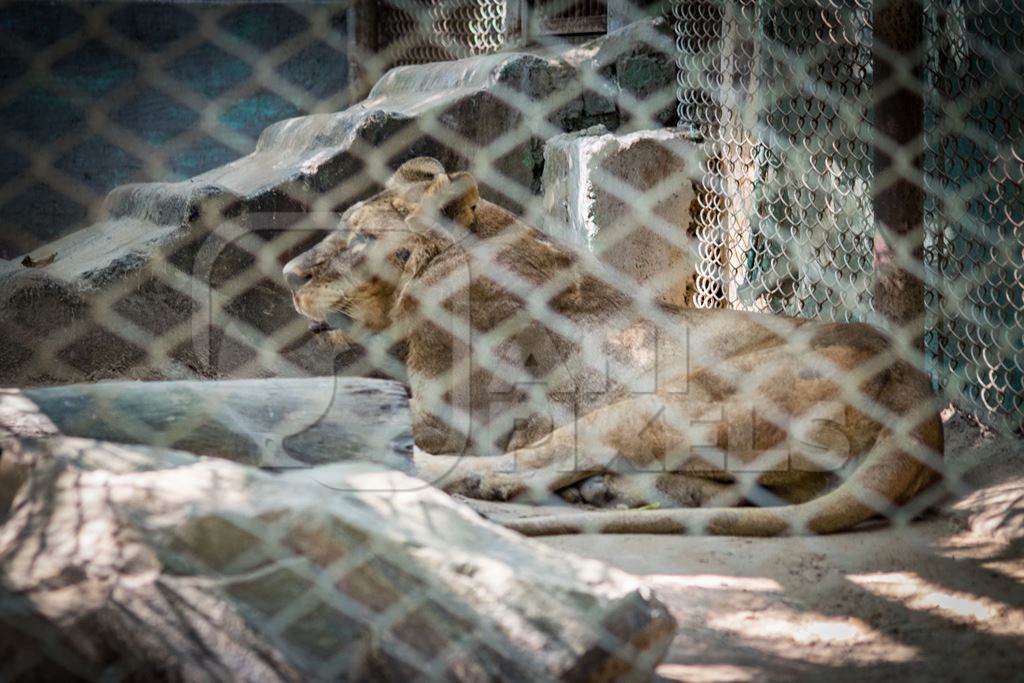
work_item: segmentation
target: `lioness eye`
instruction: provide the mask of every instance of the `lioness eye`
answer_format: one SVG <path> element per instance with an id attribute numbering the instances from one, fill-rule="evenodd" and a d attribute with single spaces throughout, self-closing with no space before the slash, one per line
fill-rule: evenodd
<path id="1" fill-rule="evenodd" d="M 409 250 L 404 248 L 397 250 L 394 254 L 395 258 L 400 262 L 403 263 L 407 262 L 411 255 Z"/>

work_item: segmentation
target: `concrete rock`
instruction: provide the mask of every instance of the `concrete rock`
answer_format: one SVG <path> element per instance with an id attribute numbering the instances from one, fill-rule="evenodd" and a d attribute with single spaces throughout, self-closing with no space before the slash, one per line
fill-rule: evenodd
<path id="1" fill-rule="evenodd" d="M 372 461 L 405 471 L 412 472 L 412 432 L 407 393 L 400 383 L 382 380 L 326 377 L 310 378 L 241 380 L 217 382 L 188 381 L 168 382 L 115 382 L 17 390 L 0 390 L 0 435 L 46 437 L 59 435 L 90 438 L 114 442 L 173 448 L 261 467 L 298 467 L 354 460 Z"/>
<path id="2" fill-rule="evenodd" d="M 701 182 L 701 146 L 691 133 L 674 129 L 640 131 L 622 135 L 611 133 L 601 125 L 584 130 L 555 136 L 545 146 L 545 166 L 542 180 L 546 230 L 563 241 L 591 250 L 605 263 L 645 288 L 657 301 L 679 306 L 691 306 L 697 258 L 695 238 L 699 219 L 691 210 L 699 193 L 704 191 Z"/>
<path id="3" fill-rule="evenodd" d="M 595 110 L 586 107 L 587 113 L 596 114 L 608 107 L 616 113 L 616 127 L 622 132 L 672 125 L 677 119 L 676 81 L 678 52 L 675 47 L 675 34 L 668 22 L 660 17 L 628 24 L 580 47 L 576 53 L 571 53 L 565 58 L 584 70 L 594 69 L 604 80 L 604 87 L 593 89 L 583 99 L 601 107 Z M 590 119 L 595 123 L 604 123 L 596 119 Z"/>
<path id="4" fill-rule="evenodd" d="M 292 309 L 280 279 L 280 265 L 337 225 L 336 211 L 374 192 L 398 164 L 417 155 L 434 155 L 450 169 L 466 169 L 493 140 L 517 130 L 523 138 L 496 159 L 476 168 L 484 195 L 514 210 L 527 208 L 540 186 L 543 139 L 554 130 L 574 130 L 601 122 L 615 128 L 628 117 L 616 103 L 617 93 L 674 93 L 674 74 L 661 21 L 636 24 L 561 54 L 503 53 L 437 64 L 398 67 L 384 76 L 365 101 L 339 112 L 285 120 L 264 130 L 252 154 L 184 182 L 124 186 L 111 192 L 106 201 L 107 219 L 31 252 L 36 262 L 56 253 L 55 261 L 41 268 L 0 268 L 0 383 L 19 385 L 74 382 L 108 378 L 165 379 L 325 375 L 335 370 L 335 359 L 317 349 Z M 524 110 L 553 99 L 561 101 L 542 121 L 529 119 Z M 627 65 L 638 59 L 654 64 L 662 47 L 663 68 L 635 69 Z"/>
<path id="5" fill-rule="evenodd" d="M 30 472 L 0 530 L 0 590 L 11 596 L 0 613 L 0 662 L 29 678 L 57 673 L 90 679 L 128 675 L 137 680 L 510 680 L 645 680 L 651 676 L 671 640 L 675 623 L 662 604 L 634 578 L 604 565 L 554 551 L 488 523 L 424 482 L 371 465 L 339 464 L 275 475 L 221 460 L 198 459 L 181 452 L 69 438 L 19 441 L 3 455 Z"/>

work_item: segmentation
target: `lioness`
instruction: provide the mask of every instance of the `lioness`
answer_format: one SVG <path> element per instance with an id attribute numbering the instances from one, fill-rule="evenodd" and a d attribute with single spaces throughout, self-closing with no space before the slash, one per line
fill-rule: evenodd
<path id="1" fill-rule="evenodd" d="M 283 268 L 297 310 L 311 320 L 311 329 L 332 345 L 376 344 L 378 361 L 400 355 L 408 372 L 419 474 L 448 491 L 489 500 L 560 494 L 571 500 L 659 509 L 586 511 L 521 519 L 508 525 L 528 535 L 583 531 L 760 535 L 840 532 L 906 502 L 933 480 L 943 449 L 942 427 L 928 377 L 895 355 L 891 341 L 870 325 L 820 322 L 724 310 L 672 310 L 616 288 L 616 278 L 590 256 L 569 251 L 480 196 L 476 181 L 467 173 L 448 174 L 435 159 L 418 158 L 401 165 L 380 193 L 346 210 L 339 230 Z"/>

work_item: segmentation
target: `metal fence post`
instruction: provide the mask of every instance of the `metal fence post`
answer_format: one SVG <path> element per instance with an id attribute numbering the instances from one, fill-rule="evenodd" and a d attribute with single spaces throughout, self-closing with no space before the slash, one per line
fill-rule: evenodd
<path id="1" fill-rule="evenodd" d="M 873 41 L 872 54 L 873 80 L 872 116 L 877 138 L 873 148 L 874 185 L 872 194 L 876 231 L 874 241 L 874 301 L 876 310 L 892 330 L 911 340 L 916 348 L 923 349 L 924 319 L 924 285 L 922 277 L 924 192 L 921 159 L 923 151 L 923 98 L 914 86 L 922 81 L 923 8 L 919 0 L 875 0 L 873 4 Z M 898 64 L 906 65 L 909 69 L 897 69 Z"/>
<path id="2" fill-rule="evenodd" d="M 357 102 L 365 98 L 379 75 L 376 69 L 367 68 L 365 61 L 367 57 L 374 54 L 378 49 L 377 2 L 373 0 L 353 0 L 346 17 L 350 52 L 348 56 L 349 66 L 349 102 Z"/>

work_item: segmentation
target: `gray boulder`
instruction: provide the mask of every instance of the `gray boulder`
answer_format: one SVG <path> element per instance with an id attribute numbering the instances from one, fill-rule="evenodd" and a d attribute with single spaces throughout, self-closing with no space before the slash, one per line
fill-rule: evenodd
<path id="1" fill-rule="evenodd" d="M 485 196 L 513 209 L 526 208 L 540 185 L 543 140 L 555 133 L 597 124 L 638 126 L 663 122 L 658 116 L 631 117 L 617 103 L 625 92 L 634 114 L 640 102 L 674 93 L 674 65 L 663 21 L 635 24 L 585 45 L 555 54 L 518 52 L 476 57 L 458 61 L 396 68 L 384 76 L 366 100 L 338 113 L 307 116 L 280 122 L 264 130 L 252 154 L 184 182 L 121 186 L 106 199 L 106 220 L 41 247 L 29 255 L 37 267 L 0 268 L 0 383 L 11 385 L 78 382 L 107 378 L 166 379 L 326 375 L 341 363 L 349 374 L 366 374 L 373 369 L 357 357 L 337 359 L 317 348 L 292 309 L 280 279 L 280 265 L 336 226 L 336 212 L 378 189 L 393 167 L 414 156 L 432 155 L 451 169 L 466 168 L 492 141 L 513 131 L 521 134 L 494 162 L 477 169 Z M 543 121 L 528 119 L 524 111 L 554 101 Z M 653 113 L 661 102 L 650 100 Z"/>
<path id="2" fill-rule="evenodd" d="M 43 437 L 57 435 L 83 437 L 113 442 L 173 448 L 201 455 L 221 457 L 257 467 L 299 467 L 352 460 L 369 460 L 408 472 L 412 467 L 412 433 L 407 393 L 400 383 L 382 380 L 328 377 L 221 381 L 109 382 L 86 385 L 0 390 L 0 435 Z"/>
<path id="3" fill-rule="evenodd" d="M 233 680 L 292 681 L 316 679 L 377 680 L 642 680 L 650 677 L 672 638 L 675 624 L 668 612 L 636 579 L 601 564 L 551 550 L 484 521 L 422 481 L 372 465 L 343 464 L 272 474 L 222 460 L 200 459 L 178 451 L 61 437 L 8 442 L 1 464 L 25 478 L 0 530 L 0 591 L 8 596 L 0 613 L 0 658 L 6 671 L 30 678 L 63 677 L 207 681 Z"/>

